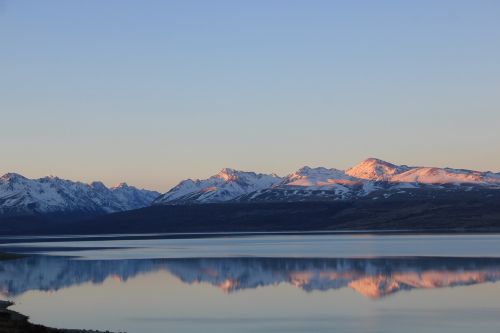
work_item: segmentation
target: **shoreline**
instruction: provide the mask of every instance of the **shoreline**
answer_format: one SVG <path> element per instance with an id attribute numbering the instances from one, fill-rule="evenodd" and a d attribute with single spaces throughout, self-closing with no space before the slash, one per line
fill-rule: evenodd
<path id="1" fill-rule="evenodd" d="M 500 234 L 500 229 L 488 230 L 462 230 L 458 229 L 420 230 L 396 230 L 332 230 L 293 231 L 263 231 L 235 232 L 218 232 L 154 233 L 129 233 L 119 234 L 115 233 L 91 234 L 67 234 L 23 235 L 5 235 L 0 238 L 0 245 L 9 244 L 40 242 L 51 242 L 56 243 L 60 242 L 83 241 L 141 240 L 168 239 L 193 239 L 239 237 L 262 236 L 289 236 L 312 235 L 335 235 L 339 236 L 356 235 L 387 236 L 441 235 L 496 235 Z M 4 247 L 3 251 L 9 251 L 9 247 Z M 12 256 L 18 255 L 16 254 L 9 254 Z M 0 261 L 2 254 L 0 251 Z"/>

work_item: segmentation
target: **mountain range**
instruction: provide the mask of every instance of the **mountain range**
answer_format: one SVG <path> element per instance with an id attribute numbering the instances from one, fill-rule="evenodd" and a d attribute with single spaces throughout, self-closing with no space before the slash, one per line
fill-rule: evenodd
<path id="1" fill-rule="evenodd" d="M 0 177 L 0 214 L 9 215 L 64 213 L 72 213 L 77 212 L 91 214 L 111 213 L 135 209 L 148 206 L 161 194 L 157 192 L 138 189 L 123 183 L 111 188 L 106 187 L 102 182 L 94 182 L 87 184 L 61 179 L 57 177 L 46 177 L 38 179 L 29 179 L 13 172 Z"/>
<path id="2" fill-rule="evenodd" d="M 470 190 L 476 188 L 500 189 L 500 173 L 484 172 L 461 169 L 426 167 L 412 167 L 404 165 L 397 165 L 374 158 L 368 158 L 359 164 L 346 170 L 330 169 L 322 167 L 313 168 L 306 166 L 284 177 L 279 177 L 275 174 L 265 175 L 228 169 L 224 169 L 216 175 L 204 180 L 186 179 L 157 199 L 152 203 L 158 205 L 163 204 L 167 205 L 226 202 L 270 202 L 283 201 L 287 202 L 302 201 L 347 200 L 369 196 L 385 198 L 392 195 L 405 193 L 409 190 L 424 189 Z"/>
<path id="3" fill-rule="evenodd" d="M 67 213 L 102 214 L 126 211 L 151 206 L 207 204 L 218 203 L 237 203 L 327 201 L 349 201 L 361 199 L 386 200 L 393 197 L 404 198 L 413 198 L 423 193 L 450 193 L 500 189 L 500 173 L 448 168 L 397 165 L 375 158 L 368 158 L 352 168 L 344 170 L 320 167 L 313 168 L 306 166 L 284 177 L 276 175 L 242 171 L 226 168 L 208 179 L 185 179 L 164 194 L 152 191 L 136 188 L 123 183 L 115 187 L 108 188 L 101 181 L 88 184 L 66 180 L 51 176 L 38 179 L 30 179 L 11 172 L 0 177 L 0 215 L 25 215 L 57 213 Z"/>
<path id="4" fill-rule="evenodd" d="M 176 186 L 166 193 L 157 198 L 153 203 L 160 204 L 166 203 L 171 204 L 194 203 L 207 203 L 228 201 L 243 195 L 264 189 L 273 187 L 281 181 L 280 177 L 274 174 L 269 175 L 250 172 L 239 171 L 229 168 L 225 168 L 215 175 L 207 179 L 201 180 L 197 179 L 195 180 L 191 179 L 183 180 Z"/>

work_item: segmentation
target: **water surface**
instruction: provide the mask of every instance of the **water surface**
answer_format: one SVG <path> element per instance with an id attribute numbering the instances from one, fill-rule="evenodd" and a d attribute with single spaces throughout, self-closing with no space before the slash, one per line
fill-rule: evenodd
<path id="1" fill-rule="evenodd" d="M 34 322 L 57 327 L 93 329 L 134 332 L 345 332 L 497 332 L 500 322 L 500 237 L 494 235 L 386 236 L 346 235 L 262 236 L 199 239 L 105 240 L 42 242 L 37 239 L 11 245 L 7 243 L 3 247 L 44 254 L 0 263 L 0 288 L 3 299 L 16 301 L 15 309 L 30 316 Z"/>

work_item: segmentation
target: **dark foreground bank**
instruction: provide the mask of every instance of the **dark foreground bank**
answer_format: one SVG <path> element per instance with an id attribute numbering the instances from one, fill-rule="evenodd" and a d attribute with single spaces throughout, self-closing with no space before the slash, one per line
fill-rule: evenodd
<path id="1" fill-rule="evenodd" d="M 388 231 L 400 230 L 420 232 L 500 232 L 500 190 L 477 193 L 462 192 L 458 193 L 434 192 L 408 199 L 407 197 L 375 198 L 351 201 L 235 203 L 168 206 L 153 206 L 136 210 L 99 216 L 39 216 L 0 218 L 0 234 L 72 234 L 141 233 L 183 233 L 228 232 L 337 231 Z"/>

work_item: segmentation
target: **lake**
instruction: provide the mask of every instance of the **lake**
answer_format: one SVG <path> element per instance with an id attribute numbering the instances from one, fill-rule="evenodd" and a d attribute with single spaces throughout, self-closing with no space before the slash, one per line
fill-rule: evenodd
<path id="1" fill-rule="evenodd" d="M 167 235 L 135 236 L 6 238 L 1 239 L 0 249 L 35 254 L 21 259 L 0 262 L 0 298 L 17 302 L 13 309 L 29 316 L 33 322 L 55 327 L 95 329 L 134 333 L 161 332 L 469 332 L 497 332 L 500 325 L 500 277 L 500 235 L 400 235 L 332 234 L 273 235 L 230 235 L 176 239 Z"/>

